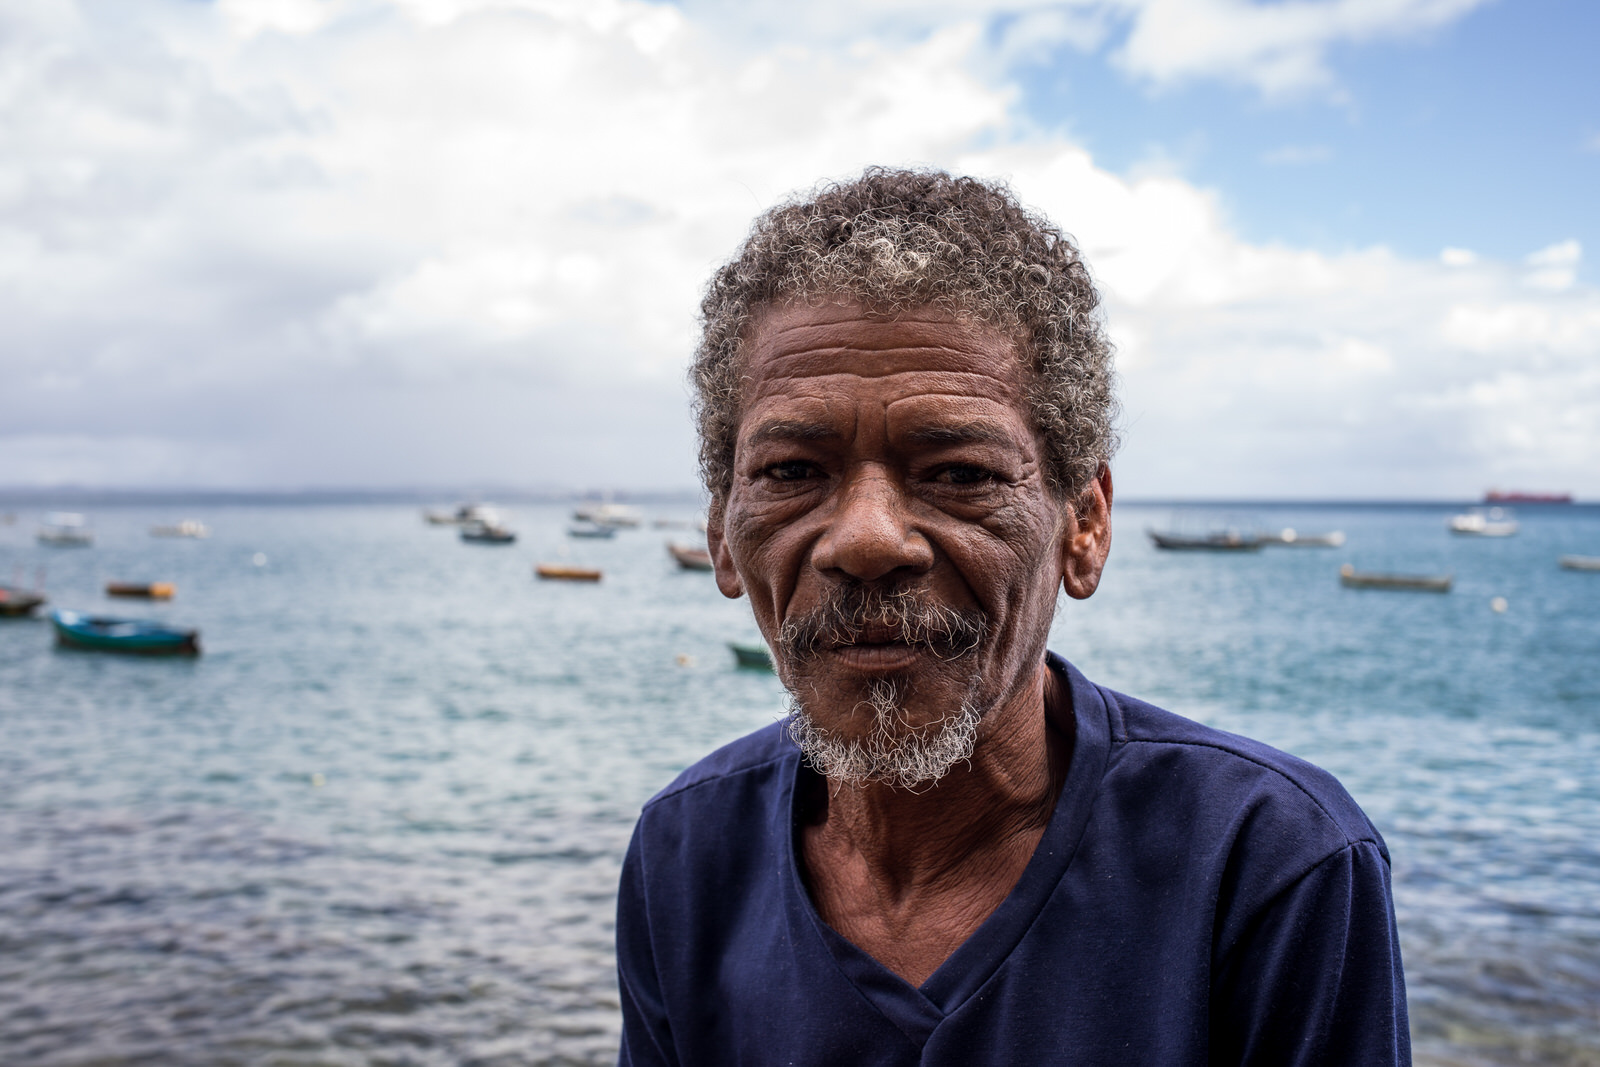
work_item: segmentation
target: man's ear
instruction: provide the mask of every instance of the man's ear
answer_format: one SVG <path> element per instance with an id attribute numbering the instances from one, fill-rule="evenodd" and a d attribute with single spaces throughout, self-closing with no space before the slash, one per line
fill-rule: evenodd
<path id="1" fill-rule="evenodd" d="M 1111 540 L 1111 511 L 1113 487 L 1109 466 L 1103 464 L 1093 481 L 1070 506 L 1060 546 L 1060 562 L 1065 592 L 1075 599 L 1086 599 L 1095 592 L 1108 556 Z"/>
<path id="2" fill-rule="evenodd" d="M 718 588 L 727 598 L 736 599 L 744 594 L 743 584 L 735 568 L 727 543 L 724 526 L 726 512 L 724 498 L 714 497 L 708 510 L 707 527 L 707 541 Z"/>

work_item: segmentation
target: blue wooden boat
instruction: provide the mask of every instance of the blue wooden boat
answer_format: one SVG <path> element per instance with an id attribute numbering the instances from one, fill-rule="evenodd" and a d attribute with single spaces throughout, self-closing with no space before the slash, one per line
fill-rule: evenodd
<path id="1" fill-rule="evenodd" d="M 762 669 L 770 671 L 774 669 L 769 649 L 764 644 L 750 643 L 728 642 L 728 646 L 734 654 L 737 667 Z"/>
<path id="2" fill-rule="evenodd" d="M 71 610 L 56 610 L 50 614 L 58 644 L 74 648 L 149 655 L 198 655 L 198 630 L 173 627 L 157 621 L 88 615 Z"/>

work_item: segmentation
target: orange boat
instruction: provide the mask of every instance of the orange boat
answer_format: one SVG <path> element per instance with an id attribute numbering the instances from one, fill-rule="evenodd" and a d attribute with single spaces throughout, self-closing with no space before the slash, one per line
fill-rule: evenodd
<path id="1" fill-rule="evenodd" d="M 104 590 L 108 596 L 164 600 L 171 599 L 175 594 L 175 584 L 170 582 L 138 583 L 108 582 Z"/>
<path id="2" fill-rule="evenodd" d="M 541 563 L 535 566 L 536 575 L 541 579 L 575 581 L 599 582 L 602 577 L 602 570 L 562 564 Z"/>

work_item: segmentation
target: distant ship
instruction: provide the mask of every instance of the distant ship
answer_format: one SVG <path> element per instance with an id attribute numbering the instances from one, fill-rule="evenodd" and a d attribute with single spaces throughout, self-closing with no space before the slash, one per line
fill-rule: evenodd
<path id="1" fill-rule="evenodd" d="M 1572 493 L 1531 493 L 1527 492 L 1490 490 L 1485 494 L 1484 503 L 1501 505 L 1510 504 L 1573 504 Z"/>

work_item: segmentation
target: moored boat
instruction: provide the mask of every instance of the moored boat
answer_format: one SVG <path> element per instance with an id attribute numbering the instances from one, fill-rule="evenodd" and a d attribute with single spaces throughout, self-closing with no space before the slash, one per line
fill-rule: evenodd
<path id="1" fill-rule="evenodd" d="M 1519 525 L 1504 509 L 1496 507 L 1487 511 L 1475 510 L 1452 517 L 1448 526 L 1453 533 L 1465 535 L 1489 537 L 1506 537 L 1514 535 L 1519 530 Z"/>
<path id="2" fill-rule="evenodd" d="M 1345 543 L 1345 535 L 1341 530 L 1320 534 L 1304 534 L 1291 527 L 1286 527 L 1275 533 L 1263 536 L 1261 540 L 1264 545 L 1279 545 L 1293 547 L 1339 547 Z"/>
<path id="3" fill-rule="evenodd" d="M 157 537 L 202 539 L 209 537 L 210 531 L 206 525 L 196 520 L 186 519 L 175 524 L 154 526 L 150 530 L 150 535 Z"/>
<path id="4" fill-rule="evenodd" d="M 568 535 L 575 538 L 609 539 L 614 537 L 617 527 L 588 520 L 579 520 L 568 527 Z"/>
<path id="5" fill-rule="evenodd" d="M 668 542 L 666 548 L 681 569 L 697 571 L 711 571 L 713 567 L 710 554 L 707 549 L 694 546 Z"/>
<path id="6" fill-rule="evenodd" d="M 1559 564 L 1561 568 L 1571 570 L 1600 572 L 1600 556 L 1564 555 L 1559 558 Z"/>
<path id="7" fill-rule="evenodd" d="M 93 536 L 87 525 L 83 515 L 74 513 L 53 513 L 47 516 L 46 521 L 37 532 L 37 540 L 41 544 L 57 547 L 87 547 L 93 544 Z"/>
<path id="8" fill-rule="evenodd" d="M 1157 548 L 1167 550 L 1212 551 L 1258 551 L 1264 542 L 1260 536 L 1242 534 L 1236 530 L 1227 530 L 1196 536 L 1160 532 L 1152 529 L 1145 531 Z"/>
<path id="9" fill-rule="evenodd" d="M 105 587 L 106 595 L 115 597 L 168 600 L 174 596 L 176 588 L 173 582 L 136 583 L 116 582 L 108 582 Z"/>
<path id="10" fill-rule="evenodd" d="M 1379 589 L 1443 593 L 1449 593 L 1453 584 L 1453 576 L 1449 574 L 1441 575 L 1418 575 L 1376 572 L 1357 572 L 1351 564 L 1345 564 L 1339 569 L 1341 585 L 1350 588 Z"/>
<path id="11" fill-rule="evenodd" d="M 58 644 L 81 649 L 147 655 L 197 655 L 200 651 L 197 630 L 174 627 L 158 621 L 87 615 L 79 612 L 59 609 L 50 614 Z"/>
<path id="12" fill-rule="evenodd" d="M 541 563 L 535 566 L 535 573 L 540 579 L 591 582 L 599 582 L 603 576 L 601 569 L 562 564 Z"/>
<path id="13" fill-rule="evenodd" d="M 498 517 L 492 506 L 479 504 L 461 504 L 453 509 L 426 509 L 423 514 L 425 521 L 431 525 L 452 525 L 461 526 L 480 521 L 496 521 Z"/>
<path id="14" fill-rule="evenodd" d="M 1572 504 L 1574 499 L 1570 492 L 1535 492 L 1490 490 L 1484 496 L 1484 504 L 1518 504 L 1555 505 Z"/>
<path id="15" fill-rule="evenodd" d="M 461 528 L 459 536 L 463 542 L 485 544 L 509 544 L 516 541 L 516 533 L 497 521 L 479 521 L 467 522 Z"/>
<path id="16" fill-rule="evenodd" d="M 737 667 L 774 670 L 770 650 L 764 644 L 745 642 L 728 642 L 728 646 L 733 653 Z"/>
<path id="17" fill-rule="evenodd" d="M 580 506 L 573 511 L 573 518 L 577 521 L 612 527 L 637 527 L 641 525 L 641 518 L 635 509 L 626 505 L 605 503 Z"/>
<path id="18" fill-rule="evenodd" d="M 42 593 L 0 584 L 0 617 L 24 617 L 29 615 L 48 600 Z"/>

